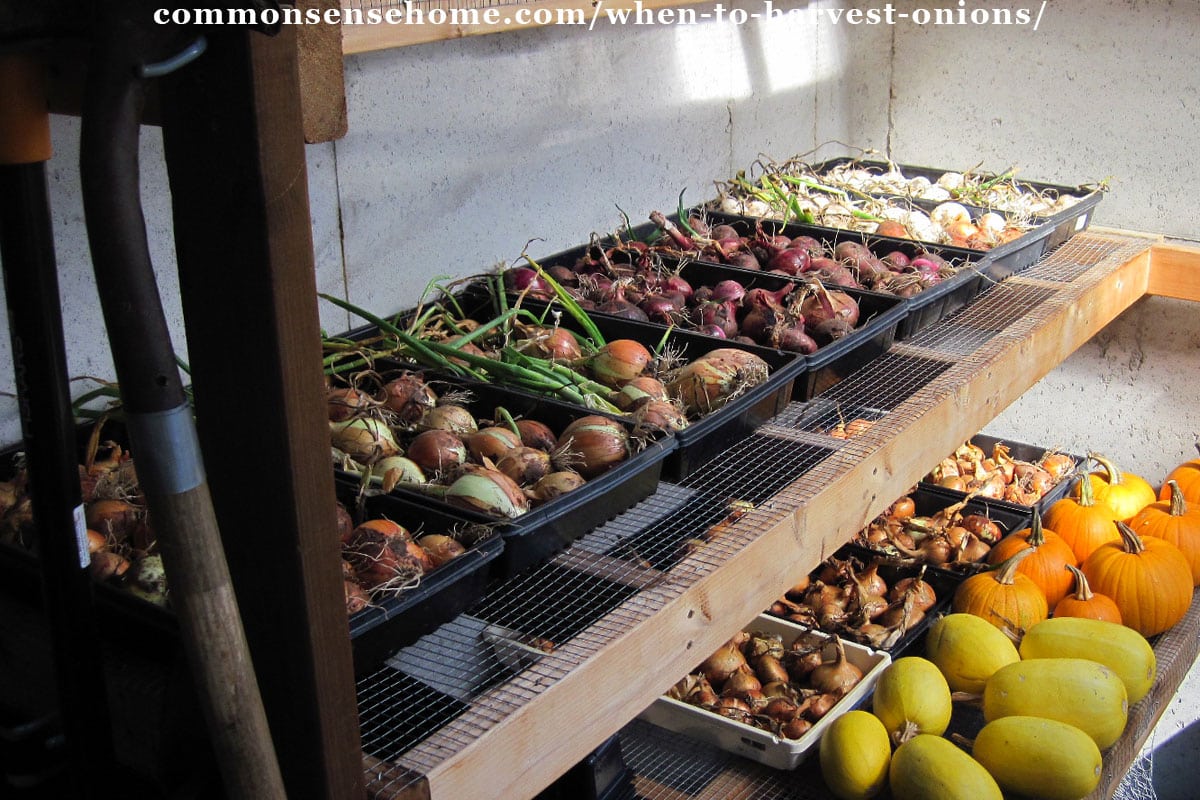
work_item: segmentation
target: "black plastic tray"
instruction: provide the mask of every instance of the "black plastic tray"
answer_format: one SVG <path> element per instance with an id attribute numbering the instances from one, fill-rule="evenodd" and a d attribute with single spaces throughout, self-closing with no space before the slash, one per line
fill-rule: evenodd
<path id="1" fill-rule="evenodd" d="M 1031 509 L 1025 508 L 1019 510 L 999 507 L 985 503 L 977 498 L 971 498 L 964 507 L 964 514 L 980 513 L 986 515 L 1000 527 L 1002 536 L 1030 527 L 1031 521 Z M 924 488 L 918 487 L 907 495 L 913 498 L 916 516 L 929 516 L 962 500 L 962 498 L 955 498 Z M 936 567 L 930 564 L 927 573 L 944 572 L 956 575 L 978 571 L 981 565 L 977 563 L 964 563 L 962 564 L 949 564 Z M 855 539 L 850 543 L 861 551 L 896 558 L 897 554 L 882 548 L 873 547 Z M 903 560 L 902 556 L 896 560 Z"/>
<path id="2" fill-rule="evenodd" d="M 885 255 L 889 252 L 900 251 L 911 257 L 925 251 L 940 256 L 958 269 L 955 275 L 908 298 L 902 299 L 907 313 L 897 328 L 896 341 L 904 340 L 967 304 L 991 283 L 990 268 L 985 268 L 982 251 L 892 237 L 881 236 L 843 229 L 777 221 L 706 210 L 702 211 L 711 222 L 729 224 L 743 236 L 752 233 L 757 224 L 788 236 L 808 235 L 832 247 L 843 241 L 862 241 L 875 255 Z M 890 295 L 871 292 L 886 297 Z"/>
<path id="3" fill-rule="evenodd" d="M 676 482 L 687 477 L 696 466 L 705 463 L 710 456 L 729 447 L 785 408 L 795 392 L 795 385 L 805 382 L 809 363 L 805 357 L 769 348 L 731 342 L 693 332 L 661 326 L 596 314 L 592 319 L 607 340 L 622 338 L 638 340 L 652 349 L 666 336 L 667 347 L 687 361 L 722 347 L 735 347 L 759 355 L 771 368 L 768 379 L 735 397 L 719 409 L 689 423 L 687 427 L 670 437 L 675 450 L 667 455 L 662 478 Z M 469 312 L 485 310 L 492 301 L 490 295 L 480 295 L 477 285 L 464 294 L 462 301 Z M 562 326 L 578 332 L 582 330 L 568 315 L 563 315 Z M 872 334 L 878 338 L 882 329 L 878 320 L 873 320 Z M 545 308 L 545 304 L 535 303 L 531 307 Z M 829 346 L 833 349 L 847 340 Z"/>
<path id="4" fill-rule="evenodd" d="M 179 634 L 177 619 L 169 608 L 152 603 L 109 583 L 93 581 L 97 621 L 105 638 L 118 643 L 124 648 L 157 661 L 178 657 Z M 40 605 L 42 596 L 42 571 L 36 552 L 8 543 L 0 543 L 0 580 L 9 594 Z M 15 456 L 26 448 L 22 442 L 0 450 L 0 479 L 9 480 L 16 474 Z M 110 421 L 104 425 L 102 440 L 113 440 L 128 450 L 128 436 L 123 425 Z M 89 437 L 94 429 L 94 423 L 87 423 L 76 427 L 76 441 L 81 465 Z"/>
<path id="5" fill-rule="evenodd" d="M 954 592 L 965 577 L 951 571 L 926 568 L 924 579 L 933 589 L 938 597 L 935 605 L 927 611 L 918 624 L 910 628 L 889 646 L 881 647 L 855 635 L 855 632 L 842 629 L 826 630 L 820 626 L 815 626 L 817 630 L 837 635 L 860 644 L 892 655 L 893 659 L 920 637 L 937 618 L 948 611 L 952 602 Z M 896 563 L 876 551 L 850 544 L 839 549 L 832 558 L 844 561 L 851 558 L 863 568 L 878 562 L 878 573 L 890 586 L 897 581 L 918 575 L 921 571 L 920 565 Z M 821 569 L 820 565 L 809 573 L 814 579 Z"/>
<path id="6" fill-rule="evenodd" d="M 1043 516 L 1050 506 L 1067 495 L 1076 479 L 1069 475 L 1054 486 L 1034 505 L 1026 505 L 1004 500 L 980 497 L 974 498 L 988 507 L 1029 514 L 1035 506 Z M 969 441 L 990 455 L 995 444 L 1002 443 L 1008 446 L 1010 454 L 1014 459 L 1036 463 L 1051 450 L 1042 447 L 1013 441 L 1006 438 L 978 434 L 972 437 Z M 939 486 L 931 482 L 921 481 L 918 487 L 933 494 L 950 498 L 953 503 L 966 497 L 966 493 Z M 1077 455 L 1064 453 L 1071 457 L 1077 469 L 1085 459 Z"/>
<path id="7" fill-rule="evenodd" d="M 465 516 L 446 512 L 414 500 L 389 494 L 365 497 L 360 510 L 354 505 L 358 485 L 339 480 L 336 487 L 339 500 L 350 510 L 357 523 L 372 519 L 386 518 L 404 526 L 416 536 L 468 531 L 475 539 L 464 554 L 422 576 L 418 585 L 397 595 L 380 600 L 349 617 L 349 625 L 355 672 L 359 676 L 372 672 L 391 654 L 467 610 L 484 596 L 493 565 L 505 551 L 505 542 L 498 533 L 478 530 L 480 523 Z"/>
<path id="8" fill-rule="evenodd" d="M 831 246 L 845 240 L 864 241 L 877 255 L 897 250 L 912 256 L 919 252 L 934 252 L 961 269 L 956 275 L 909 298 L 898 298 L 888 294 L 859 289 L 850 289 L 903 305 L 904 312 L 895 329 L 894 340 L 904 340 L 966 304 L 985 287 L 986 278 L 977 265 L 982 252 L 939 245 L 927 245 L 904 239 L 874 236 L 839 229 L 797 224 L 724 213 L 696 207 L 691 212 L 704 215 L 711 223 L 732 225 L 742 236 L 752 234 L 758 223 L 789 236 L 809 235 Z M 703 259 L 681 259 L 660 253 L 658 257 L 663 264 L 686 270 L 701 266 L 729 271 L 723 275 L 744 282 L 752 279 L 763 281 L 770 279 L 776 282 L 761 285 L 779 287 L 787 277 L 763 271 L 750 270 Z M 594 245 L 590 243 L 558 252 L 538 262 L 543 267 L 562 265 L 572 268 Z M 633 228 L 634 236 L 649 240 L 658 229 L 649 223 Z M 613 253 L 613 263 L 629 263 L 630 250 Z M 601 246 L 614 244 L 613 238 L 597 240 Z M 673 222 L 678 220 L 678 214 L 669 217 Z"/>
<path id="9" fill-rule="evenodd" d="M 665 463 L 677 446 L 673 437 L 646 442 L 641 449 L 605 472 L 590 479 L 581 487 L 541 505 L 514 519 L 505 519 L 457 507 L 399 483 L 390 494 L 458 517 L 496 526 L 505 542 L 504 550 L 491 566 L 491 577 L 503 579 L 543 562 L 589 531 L 653 493 L 661 477 Z M 466 405 L 476 415 L 491 416 L 499 405 L 516 418 L 533 417 L 549 425 L 557 434 L 575 419 L 596 413 L 582 407 L 497 385 L 463 380 L 426 371 L 426 380 L 443 383 L 468 391 L 473 399 Z M 419 369 L 413 365 L 383 360 L 376 365 L 386 373 L 390 368 Z M 358 477 L 351 473 L 339 472 L 340 479 L 352 481 Z"/>
<path id="10" fill-rule="evenodd" d="M 1017 183 L 1039 191 L 1081 197 L 1080 201 L 1068 208 L 1046 217 L 1034 217 L 1035 225 L 1030 231 L 1014 240 L 987 251 L 983 251 L 988 277 L 997 282 L 1027 268 L 1077 233 L 1087 228 L 1095 209 L 1102 197 L 1102 191 L 1081 187 L 1018 179 Z M 839 165 L 853 162 L 865 168 L 886 171 L 894 167 L 910 178 L 922 176 L 934 181 L 950 170 L 905 164 L 890 164 L 886 162 L 840 157 L 812 165 L 813 172 L 820 174 Z M 961 203 L 965 206 L 982 208 L 969 203 Z"/>
<path id="11" fill-rule="evenodd" d="M 772 366 L 772 385 L 776 381 L 788 381 L 791 385 L 791 398 L 798 400 L 808 400 L 839 382 L 889 349 L 896 339 L 898 329 L 907 317 L 908 311 L 905 299 L 860 289 L 837 287 L 859 301 L 861 322 L 853 333 L 806 356 L 754 345 L 736 343 L 691 331 L 672 329 L 670 336 L 675 344 L 687 346 L 690 353 L 702 353 L 715 348 L 732 346 L 755 352 Z M 780 288 L 787 282 L 797 282 L 786 277 L 703 262 L 695 262 L 680 269 L 706 273 L 715 281 L 730 276 L 744 282 L 751 278 L 757 287 Z M 657 342 L 668 328 L 654 323 L 628 321 L 601 314 L 593 314 L 604 333 L 626 331 L 629 338 Z M 762 389 L 761 384 L 733 402 L 730 406 Z M 783 408 L 779 406 L 776 411 L 757 420 L 755 426 Z M 527 305 L 542 308 L 542 303 L 526 300 Z M 724 417 L 727 407 L 714 416 Z M 564 319 L 564 325 L 577 329 Z M 690 437 L 701 435 L 697 430 Z"/>
<path id="12" fill-rule="evenodd" d="M 619 736 L 613 735 L 585 758 L 570 769 L 546 789 L 535 796 L 535 800 L 615 800 L 631 790 L 633 775 L 624 762 Z"/>

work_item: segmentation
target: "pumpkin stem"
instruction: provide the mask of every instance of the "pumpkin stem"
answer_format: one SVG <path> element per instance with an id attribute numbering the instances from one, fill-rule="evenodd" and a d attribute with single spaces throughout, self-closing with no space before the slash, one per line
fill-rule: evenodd
<path id="1" fill-rule="evenodd" d="M 1069 570 L 1074 577 L 1075 584 L 1074 599 L 1083 602 L 1092 600 L 1094 596 L 1086 577 L 1080 569 L 1074 565 L 1066 564 L 1065 569 Z"/>
<path id="2" fill-rule="evenodd" d="M 1143 542 L 1132 529 L 1125 523 L 1121 521 L 1116 521 L 1115 523 L 1121 536 L 1123 548 L 1127 553 L 1136 554 L 1140 554 L 1145 550 L 1145 546 Z"/>
<path id="3" fill-rule="evenodd" d="M 1090 473 L 1084 473 L 1080 479 L 1078 505 L 1085 507 L 1091 507 L 1095 505 L 1095 496 Z"/>
<path id="4" fill-rule="evenodd" d="M 1122 473 L 1114 463 L 1114 462 L 1102 455 L 1090 451 L 1087 456 L 1098 463 L 1106 473 L 1107 481 L 1110 485 L 1119 485 L 1123 479 Z"/>
<path id="5" fill-rule="evenodd" d="M 1045 539 L 1041 516 L 1037 507 L 1033 506 L 1032 517 L 1029 536 L 1027 538 L 1028 546 L 1035 549 L 1041 546 L 1045 543 Z"/>
<path id="6" fill-rule="evenodd" d="M 1020 562 L 1034 553 L 1034 547 L 1028 547 L 1017 552 L 1006 560 L 996 569 L 995 578 L 998 583 L 1005 585 L 1012 585 Z M 1132 530 L 1129 534 L 1133 535 Z"/>
<path id="7" fill-rule="evenodd" d="M 1187 506 L 1181 489 L 1176 480 L 1170 480 L 1167 482 L 1170 489 L 1170 515 L 1174 517 L 1182 516 L 1187 513 Z"/>

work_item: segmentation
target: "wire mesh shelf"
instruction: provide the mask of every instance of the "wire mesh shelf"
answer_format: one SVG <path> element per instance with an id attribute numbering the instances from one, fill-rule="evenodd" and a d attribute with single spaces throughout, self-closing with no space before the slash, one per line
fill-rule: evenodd
<path id="1" fill-rule="evenodd" d="M 484 600 L 466 614 L 395 654 L 381 670 L 360 679 L 357 687 L 364 755 L 397 768 L 390 780 L 370 775 L 375 796 L 395 796 L 479 739 L 614 641 L 634 630 L 699 581 L 721 569 L 771 522 L 793 514 L 821 487 L 872 454 L 1020 336 L 1077 301 L 1082 292 L 1145 249 L 1145 242 L 1082 233 L 1018 276 L 990 288 L 969 305 L 901 344 L 808 403 L 794 402 L 757 431 L 733 444 L 679 484 L 661 483 L 653 495 L 582 538 L 548 562 L 490 588 Z M 813 796 L 801 776 L 741 762 L 734 781 L 725 767 L 734 757 L 635 721 L 619 734 L 625 761 L 633 776 L 621 797 L 670 798 L 713 797 L 802 798 Z M 869 421 L 861 436 L 846 436 L 836 427 L 860 418 Z"/>

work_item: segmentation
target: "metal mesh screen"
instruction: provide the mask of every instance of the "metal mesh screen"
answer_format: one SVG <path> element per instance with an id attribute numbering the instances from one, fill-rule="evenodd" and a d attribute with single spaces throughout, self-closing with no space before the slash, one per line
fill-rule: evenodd
<path id="1" fill-rule="evenodd" d="M 1115 268 L 1144 249 L 1144 244 L 1125 239 L 1081 234 L 1014 279 L 992 286 L 971 304 L 890 351 L 810 403 L 793 403 L 758 431 L 735 443 L 679 484 L 665 483 L 649 498 L 583 538 L 548 563 L 489 589 L 486 599 L 467 614 L 396 654 L 383 669 L 360 680 L 358 692 L 364 752 L 423 776 L 553 684 L 601 648 L 656 613 L 666 602 L 721 566 L 757 534 L 763 520 L 788 510 L 774 507 L 777 495 L 803 475 L 833 475 L 873 451 L 891 428 L 897 431 L 954 388 L 959 378 L 983 366 L 1004 345 L 1065 306 L 1108 271 L 1090 272 L 1097 263 Z M 635 777 L 624 797 L 808 797 L 803 772 L 779 774 L 635 721 L 620 735 L 625 759 Z M 872 421 L 878 434 L 860 441 L 838 437 L 837 427 L 857 418 Z M 738 777 L 730 782 L 726 765 L 738 761 Z"/>

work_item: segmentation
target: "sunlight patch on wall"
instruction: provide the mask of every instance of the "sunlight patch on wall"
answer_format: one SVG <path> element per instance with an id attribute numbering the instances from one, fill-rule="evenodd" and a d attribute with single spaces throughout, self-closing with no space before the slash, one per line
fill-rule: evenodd
<path id="1" fill-rule="evenodd" d="M 675 26 L 675 49 L 681 85 L 689 100 L 705 101 L 747 98 L 752 94 L 752 86 L 738 26 L 726 21 L 701 24 Z"/>
<path id="2" fill-rule="evenodd" d="M 822 64 L 818 62 L 816 48 L 817 32 L 812 22 L 803 15 L 792 13 L 778 16 L 762 21 L 758 27 L 762 61 L 765 66 L 769 92 L 774 93 L 795 89 L 815 84 L 821 77 Z M 823 54 L 822 62 L 828 66 L 831 54 Z"/>

